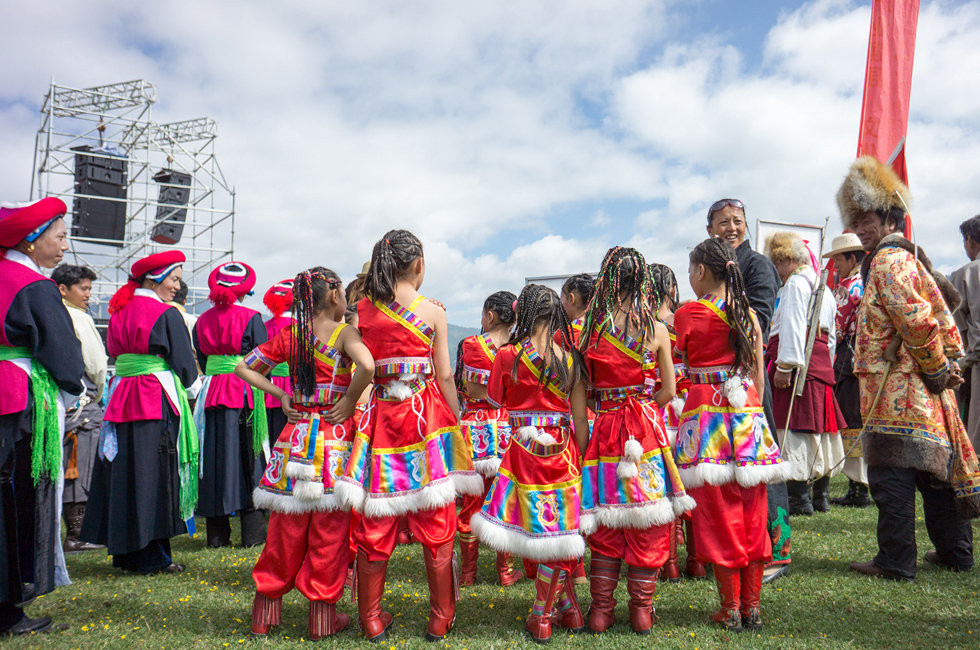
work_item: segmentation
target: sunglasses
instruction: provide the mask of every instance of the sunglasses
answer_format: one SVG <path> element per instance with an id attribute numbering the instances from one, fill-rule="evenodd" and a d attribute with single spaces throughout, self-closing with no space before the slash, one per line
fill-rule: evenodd
<path id="1" fill-rule="evenodd" d="M 727 206 L 730 206 L 741 210 L 745 213 L 745 208 L 744 204 L 741 200 L 726 198 L 717 201 L 711 205 L 708 211 L 707 217 L 709 225 L 710 225 L 713 213 Z"/>

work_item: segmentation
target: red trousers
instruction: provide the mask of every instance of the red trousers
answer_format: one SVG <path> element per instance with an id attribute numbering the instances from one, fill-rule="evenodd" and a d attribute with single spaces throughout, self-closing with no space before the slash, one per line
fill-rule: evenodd
<path id="1" fill-rule="evenodd" d="M 427 548 L 434 549 L 453 541 L 456 531 L 457 522 L 455 502 L 435 509 L 405 514 L 410 530 L 415 539 Z M 363 515 L 354 532 L 354 539 L 357 547 L 365 552 L 369 561 L 387 560 L 396 546 L 400 517 L 396 516 L 379 518 L 370 518 Z"/>
<path id="2" fill-rule="evenodd" d="M 484 477 L 484 488 L 483 495 L 479 496 L 473 495 L 463 495 L 460 497 L 461 507 L 458 515 L 457 530 L 461 533 L 471 533 L 470 521 L 473 516 L 480 511 L 485 500 L 485 496 L 489 491 L 494 477 Z"/>
<path id="3" fill-rule="evenodd" d="M 664 525 L 653 526 L 643 529 L 598 527 L 596 531 L 586 539 L 593 553 L 597 553 L 607 557 L 623 559 L 627 565 L 643 568 L 656 569 L 664 565 L 669 558 L 671 537 L 674 529 L 674 523 Z"/>
<path id="4" fill-rule="evenodd" d="M 271 599 L 280 598 L 295 586 L 308 600 L 336 603 L 342 596 L 349 558 L 350 513 L 345 510 L 297 514 L 271 513 L 265 545 L 252 572 L 257 592 Z"/>
<path id="5" fill-rule="evenodd" d="M 697 507 L 691 512 L 698 562 L 717 564 L 732 569 L 744 569 L 750 562 L 760 560 L 769 561 L 772 556 L 772 543 L 767 527 L 767 499 L 766 484 L 761 484 L 746 489 L 734 481 L 721 486 L 706 485 L 687 491 L 697 501 Z"/>

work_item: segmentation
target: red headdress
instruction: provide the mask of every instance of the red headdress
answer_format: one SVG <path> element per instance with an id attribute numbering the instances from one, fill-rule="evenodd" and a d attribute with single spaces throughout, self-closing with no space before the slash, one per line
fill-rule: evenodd
<path id="1" fill-rule="evenodd" d="M 221 264 L 213 270 L 208 279 L 208 285 L 210 290 L 209 299 L 214 305 L 230 305 L 250 293 L 256 282 L 256 275 L 252 267 L 242 262 L 232 261 Z"/>
<path id="2" fill-rule="evenodd" d="M 144 278 L 150 278 L 160 284 L 172 271 L 186 261 L 185 255 L 179 250 L 171 250 L 150 255 L 139 260 L 132 265 L 129 279 L 112 297 L 109 304 L 109 314 L 115 313 L 129 303 L 132 299 L 136 290 Z"/>
<path id="3" fill-rule="evenodd" d="M 293 279 L 287 279 L 275 284 L 267 290 L 263 298 L 263 302 L 275 318 L 281 317 L 284 313 L 290 309 L 293 299 Z"/>
<path id="4" fill-rule="evenodd" d="M 66 214 L 67 208 L 63 200 L 53 197 L 48 197 L 32 203 L 18 204 L 0 204 L 0 248 L 12 248 L 36 232 L 38 236 L 51 221 Z"/>

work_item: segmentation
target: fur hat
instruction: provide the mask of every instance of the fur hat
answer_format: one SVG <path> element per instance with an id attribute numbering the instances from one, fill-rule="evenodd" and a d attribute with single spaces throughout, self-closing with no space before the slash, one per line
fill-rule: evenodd
<path id="1" fill-rule="evenodd" d="M 844 229 L 853 230 L 856 219 L 863 213 L 870 211 L 885 213 L 896 207 L 905 210 L 902 200 L 908 203 L 911 199 L 908 188 L 899 178 L 892 168 L 880 162 L 872 156 L 862 156 L 852 164 L 837 194 L 837 200 Z"/>
<path id="2" fill-rule="evenodd" d="M 765 254 L 776 264 L 789 260 L 803 264 L 809 262 L 809 255 L 803 241 L 797 234 L 790 231 L 781 231 L 770 234 L 767 238 L 765 244 Z"/>

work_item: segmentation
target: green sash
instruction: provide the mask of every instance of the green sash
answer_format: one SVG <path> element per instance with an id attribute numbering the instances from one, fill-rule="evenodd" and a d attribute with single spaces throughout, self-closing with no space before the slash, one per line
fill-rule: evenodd
<path id="1" fill-rule="evenodd" d="M 253 402 L 253 410 L 249 416 L 253 429 L 253 451 L 257 454 L 262 452 L 264 443 L 268 440 L 269 433 L 264 394 L 259 388 L 251 387 Z M 244 356 L 232 355 L 208 355 L 205 374 L 211 376 L 227 374 L 233 374 L 236 366 L 243 360 Z"/>
<path id="2" fill-rule="evenodd" d="M 145 354 L 121 354 L 116 358 L 115 373 L 116 377 L 135 377 L 160 372 L 171 372 L 174 382 L 180 416 L 180 425 L 177 443 L 180 485 L 180 513 L 183 520 L 191 517 L 196 506 L 198 497 L 198 474 L 200 450 L 198 438 L 185 388 L 167 361 L 157 356 Z"/>
<path id="3" fill-rule="evenodd" d="M 32 424 L 31 474 L 36 486 L 42 476 L 46 476 L 56 481 L 61 469 L 61 448 L 60 427 L 57 404 L 59 389 L 53 378 L 44 366 L 33 359 L 31 350 L 26 347 L 14 347 L 0 346 L 0 361 L 4 360 L 9 361 L 26 358 L 31 360 L 30 381 L 33 411 Z"/>
<path id="4" fill-rule="evenodd" d="M 280 363 L 272 369 L 270 375 L 273 377 L 289 377 L 289 371 L 290 371 L 288 363 Z"/>

